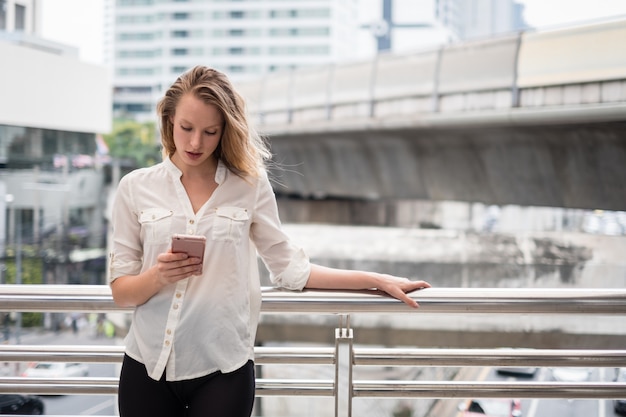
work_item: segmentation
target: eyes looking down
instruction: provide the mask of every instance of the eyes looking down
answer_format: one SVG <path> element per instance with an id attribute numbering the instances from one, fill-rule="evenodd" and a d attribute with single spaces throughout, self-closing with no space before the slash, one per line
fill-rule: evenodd
<path id="1" fill-rule="evenodd" d="M 176 108 L 176 113 L 170 118 L 173 125 L 174 140 L 175 146 L 178 151 L 186 152 L 201 153 L 209 155 L 213 153 L 218 144 L 222 134 L 224 121 L 221 113 L 215 105 L 205 103 L 191 94 L 187 94 L 181 98 Z"/>

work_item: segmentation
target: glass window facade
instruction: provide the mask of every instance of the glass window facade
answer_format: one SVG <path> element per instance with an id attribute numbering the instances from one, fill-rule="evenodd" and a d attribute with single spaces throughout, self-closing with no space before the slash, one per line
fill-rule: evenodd
<path id="1" fill-rule="evenodd" d="M 6 0 L 0 0 L 0 30 L 6 30 L 7 28 L 7 21 L 6 4 Z"/>
<path id="2" fill-rule="evenodd" d="M 95 134 L 42 129 L 37 128 L 19 127 L 4 125 L 0 125 L 0 168 L 19 169 L 29 169 L 35 166 L 39 166 L 43 168 L 52 168 L 55 164 L 55 157 L 59 155 L 94 155 L 96 150 Z"/>
<path id="3" fill-rule="evenodd" d="M 15 7 L 15 30 L 18 31 L 23 31 L 25 30 L 26 22 L 26 7 L 22 5 L 16 4 Z"/>

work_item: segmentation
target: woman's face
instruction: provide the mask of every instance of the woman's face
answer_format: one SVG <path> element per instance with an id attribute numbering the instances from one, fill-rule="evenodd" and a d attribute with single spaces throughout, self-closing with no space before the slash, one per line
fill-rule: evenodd
<path id="1" fill-rule="evenodd" d="M 212 156 L 220 141 L 223 131 L 223 117 L 216 106 L 202 102 L 192 94 L 187 94 L 182 97 L 177 105 L 175 114 L 171 119 L 173 126 L 173 137 L 176 150 L 172 158 L 176 162 L 191 167 L 199 167 L 212 160 Z"/>

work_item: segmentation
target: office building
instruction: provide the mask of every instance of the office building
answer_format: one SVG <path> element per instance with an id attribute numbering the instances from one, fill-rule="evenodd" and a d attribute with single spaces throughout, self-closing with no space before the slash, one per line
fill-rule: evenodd
<path id="1" fill-rule="evenodd" d="M 155 119 L 155 103 L 179 74 L 196 64 L 205 64 L 226 72 L 235 81 L 241 81 L 297 67 L 322 65 L 331 62 L 369 58 L 380 50 L 403 51 L 430 48 L 459 40 L 488 36 L 519 29 L 522 8 L 512 0 L 491 1 L 479 0 L 310 0 L 303 1 L 255 0 L 183 1 L 179 0 L 106 0 L 106 36 L 105 53 L 112 70 L 114 89 L 114 116 L 129 117 L 142 121 Z"/>
<path id="2" fill-rule="evenodd" d="M 436 48 L 449 43 L 487 37 L 519 30 L 525 28 L 523 21 L 523 6 L 511 0 L 359 0 L 360 48 L 360 56 L 371 57 L 373 53 L 390 51 L 398 53 Z"/>
<path id="3" fill-rule="evenodd" d="M 524 6 L 512 0 L 435 0 L 437 17 L 441 24 L 449 28 L 459 40 L 467 40 L 490 37 L 496 35 L 515 32 L 526 28 L 523 17 Z"/>
<path id="4" fill-rule="evenodd" d="M 313 66 L 357 57 L 355 45 L 358 30 L 357 17 L 358 0 L 318 0 L 296 1 L 273 0 L 205 1 L 114 0 L 108 0 L 107 8 L 110 12 L 112 47 L 110 53 L 114 83 L 114 116 L 131 116 L 139 120 L 154 120 L 156 103 L 166 89 L 180 73 L 197 64 L 204 64 L 226 72 L 234 81 L 258 77 L 267 73 L 305 66 Z"/>
<path id="5" fill-rule="evenodd" d="M 76 48 L 40 39 L 38 26 L 40 2 L 36 0 L 0 0 L 0 150 L 0 254 L 4 261 L 22 247 L 38 255 L 45 264 L 43 282 L 50 283 L 84 282 L 96 284 L 96 275 L 91 275 L 74 263 L 103 256 L 105 245 L 105 225 L 103 209 L 106 197 L 103 170 L 97 166 L 97 134 L 109 132 L 111 123 L 111 86 L 107 68 L 80 62 Z M 0 275 L 0 283 L 6 277 Z"/>

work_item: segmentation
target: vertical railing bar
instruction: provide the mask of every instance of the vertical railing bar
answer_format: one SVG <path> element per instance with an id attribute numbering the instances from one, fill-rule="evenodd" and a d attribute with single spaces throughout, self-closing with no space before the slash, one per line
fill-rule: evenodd
<path id="1" fill-rule="evenodd" d="M 334 389 L 335 401 L 335 417 L 351 417 L 353 392 L 353 333 L 350 327 L 350 314 L 346 315 L 339 315 L 339 326 L 335 331 L 335 385 Z"/>

